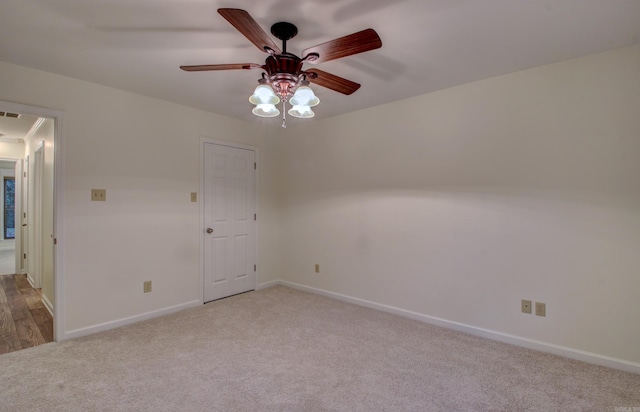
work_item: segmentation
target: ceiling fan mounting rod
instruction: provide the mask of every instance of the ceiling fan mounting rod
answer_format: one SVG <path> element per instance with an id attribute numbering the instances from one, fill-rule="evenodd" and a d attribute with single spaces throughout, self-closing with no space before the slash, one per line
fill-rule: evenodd
<path id="1" fill-rule="evenodd" d="M 286 46 L 286 42 L 297 35 L 298 31 L 297 27 L 291 23 L 287 22 L 279 22 L 271 25 L 271 33 L 278 39 L 282 40 L 283 46 L 282 50 L 283 54 L 287 53 Z"/>

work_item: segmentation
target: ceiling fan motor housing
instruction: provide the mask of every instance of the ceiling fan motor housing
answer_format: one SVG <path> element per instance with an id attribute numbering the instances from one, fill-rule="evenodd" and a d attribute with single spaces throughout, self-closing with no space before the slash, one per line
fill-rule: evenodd
<path id="1" fill-rule="evenodd" d="M 275 93 L 282 99 L 285 100 L 287 96 L 291 95 L 296 88 L 304 78 L 302 74 L 302 69 L 303 61 L 295 55 L 288 53 L 281 53 L 283 54 L 269 56 L 266 60 L 264 68 L 267 73 L 267 80 L 274 89 Z"/>

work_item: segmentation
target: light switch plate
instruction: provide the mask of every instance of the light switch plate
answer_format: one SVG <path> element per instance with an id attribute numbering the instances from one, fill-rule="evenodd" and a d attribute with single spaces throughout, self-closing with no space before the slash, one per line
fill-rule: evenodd
<path id="1" fill-rule="evenodd" d="M 197 202 L 197 192 L 191 192 L 191 202 Z"/>

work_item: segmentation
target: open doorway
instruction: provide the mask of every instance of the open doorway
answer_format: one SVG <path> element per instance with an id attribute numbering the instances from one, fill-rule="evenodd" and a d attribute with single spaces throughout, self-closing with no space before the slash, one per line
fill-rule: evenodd
<path id="1" fill-rule="evenodd" d="M 24 112 L 0 101 L 0 179 L 2 199 L 0 199 L 0 227 L 2 231 L 0 238 L 0 295 L 4 295 L 2 311 L 6 320 L 4 333 L 0 338 L 0 353 L 18 350 L 49 342 L 54 340 L 55 287 L 54 246 L 54 158 L 55 118 L 35 113 Z"/>

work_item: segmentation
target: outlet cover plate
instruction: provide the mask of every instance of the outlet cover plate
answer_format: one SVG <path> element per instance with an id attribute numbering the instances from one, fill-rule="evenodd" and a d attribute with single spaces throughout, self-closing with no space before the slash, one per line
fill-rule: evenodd
<path id="1" fill-rule="evenodd" d="M 525 299 L 521 300 L 521 309 L 522 313 L 531 314 L 532 312 L 532 301 L 530 300 L 523 300 Z"/>
<path id="2" fill-rule="evenodd" d="M 91 189 L 91 201 L 106 201 L 106 189 Z"/>
<path id="3" fill-rule="evenodd" d="M 152 291 L 152 281 L 145 281 L 143 284 L 143 291 L 144 293 L 148 293 Z"/>

